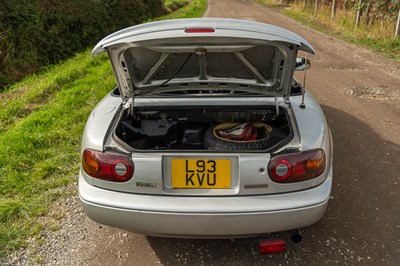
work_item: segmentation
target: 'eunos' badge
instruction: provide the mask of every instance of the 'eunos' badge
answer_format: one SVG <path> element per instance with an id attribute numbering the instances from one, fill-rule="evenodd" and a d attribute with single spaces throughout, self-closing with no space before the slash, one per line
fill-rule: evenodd
<path id="1" fill-rule="evenodd" d="M 155 188 L 157 187 L 157 184 L 156 183 L 146 182 L 138 182 L 140 181 L 136 182 L 136 186 L 139 187 Z"/>

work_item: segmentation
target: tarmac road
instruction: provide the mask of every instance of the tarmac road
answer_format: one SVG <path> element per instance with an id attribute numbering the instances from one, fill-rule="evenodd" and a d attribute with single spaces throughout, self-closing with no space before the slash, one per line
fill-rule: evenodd
<path id="1" fill-rule="evenodd" d="M 65 218 L 61 221 L 60 230 L 47 232 L 44 240 L 48 243 L 35 254 L 37 263 L 71 265 L 262 265 L 400 265 L 400 78 L 400 64 L 367 50 L 311 30 L 309 39 L 316 51 L 316 55 L 310 56 L 312 67 L 308 73 L 307 86 L 322 106 L 333 134 L 334 142 L 334 186 L 328 211 L 320 222 L 302 230 L 304 239 L 299 245 L 289 242 L 286 253 L 273 255 L 259 255 L 256 239 L 217 240 L 184 240 L 147 237 L 117 229 L 99 225 L 87 219 L 78 205 L 76 197 L 67 200 L 55 208 L 54 213 L 62 213 Z M 255 20 L 273 24 L 287 28 L 305 37 L 307 28 L 271 9 L 261 6 L 250 0 L 209 0 L 209 8 L 205 16 L 212 17 L 228 17 Z"/>

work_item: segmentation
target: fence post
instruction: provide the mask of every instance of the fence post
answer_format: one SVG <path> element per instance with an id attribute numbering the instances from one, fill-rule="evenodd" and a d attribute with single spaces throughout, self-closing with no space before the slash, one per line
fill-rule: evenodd
<path id="1" fill-rule="evenodd" d="M 365 12 L 366 17 L 365 21 L 366 25 L 370 25 L 371 23 L 370 16 L 371 6 L 371 2 L 368 2 L 367 5 Z"/>
<path id="2" fill-rule="evenodd" d="M 332 0 L 332 4 L 331 15 L 331 20 L 333 20 L 335 18 L 336 14 L 336 0 Z"/>
<path id="3" fill-rule="evenodd" d="M 400 8 L 399 11 L 396 27 L 395 34 L 396 37 L 399 37 L 400 35 Z"/>
<path id="4" fill-rule="evenodd" d="M 318 0 L 315 0 L 314 12 L 314 16 L 318 15 L 317 14 L 318 6 Z"/>
<path id="5" fill-rule="evenodd" d="M 362 0 L 359 0 L 357 12 L 356 21 L 356 26 L 354 27 L 358 28 L 360 21 L 362 5 Z"/>

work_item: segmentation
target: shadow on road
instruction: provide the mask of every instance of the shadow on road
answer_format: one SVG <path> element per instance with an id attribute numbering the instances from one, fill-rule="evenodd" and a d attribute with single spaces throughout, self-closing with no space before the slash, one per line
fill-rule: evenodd
<path id="1" fill-rule="evenodd" d="M 322 106 L 332 131 L 334 142 L 334 184 L 331 201 L 327 212 L 322 220 L 316 224 L 302 230 L 304 238 L 303 242 L 299 244 L 288 243 L 288 249 L 287 253 L 270 256 L 258 255 L 258 239 L 212 240 L 195 240 L 146 237 L 162 264 L 173 265 L 185 264 L 192 265 L 255 265 L 295 263 L 297 265 L 320 265 L 346 261 L 351 264 L 358 262 L 363 264 L 390 263 L 396 263 L 400 262 L 399 245 L 399 229 L 400 213 L 397 208 L 400 201 L 400 172 L 399 168 L 400 146 L 383 139 L 370 128 L 366 123 L 347 113 L 328 106 Z M 289 241 L 289 234 L 284 232 L 282 236 Z"/>

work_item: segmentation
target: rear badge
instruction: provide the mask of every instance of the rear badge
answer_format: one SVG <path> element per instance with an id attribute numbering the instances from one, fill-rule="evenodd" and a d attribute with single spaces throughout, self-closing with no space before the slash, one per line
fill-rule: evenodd
<path id="1" fill-rule="evenodd" d="M 139 187 L 155 188 L 157 187 L 157 184 L 156 183 L 144 182 L 136 182 L 136 186 Z"/>
<path id="2" fill-rule="evenodd" d="M 244 185 L 244 188 L 249 189 L 265 188 L 268 188 L 269 184 L 268 186 L 268 183 L 264 184 L 252 184 Z"/>

